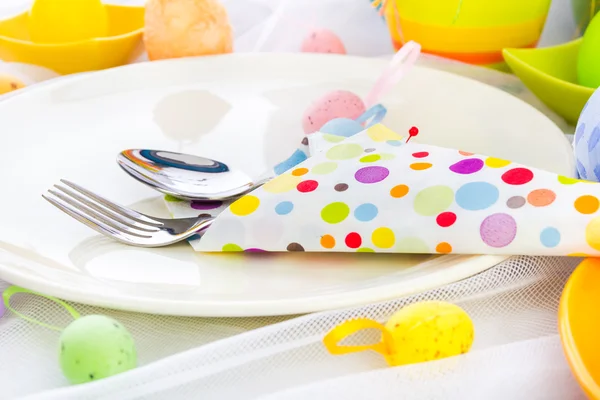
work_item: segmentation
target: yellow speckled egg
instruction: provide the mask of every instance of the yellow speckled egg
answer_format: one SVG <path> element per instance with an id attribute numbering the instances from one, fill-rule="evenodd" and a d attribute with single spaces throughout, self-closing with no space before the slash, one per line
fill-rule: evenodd
<path id="1" fill-rule="evenodd" d="M 0 95 L 8 93 L 13 91 L 25 87 L 24 83 L 18 79 L 10 75 L 4 74 L 0 74 Z"/>
<path id="2" fill-rule="evenodd" d="M 386 343 L 390 352 L 387 358 L 390 365 L 402 365 L 430 361 L 463 354 L 469 351 L 474 339 L 474 326 L 468 314 L 461 308 L 453 304 L 437 301 L 429 301 L 412 304 L 401 309 L 389 319 L 385 326 L 386 330 L 391 334 L 392 341 Z"/>
<path id="3" fill-rule="evenodd" d="M 228 53 L 233 52 L 233 34 L 226 10 L 217 0 L 148 0 L 145 10 L 145 24 L 144 41 L 149 59 L 153 60 Z"/>

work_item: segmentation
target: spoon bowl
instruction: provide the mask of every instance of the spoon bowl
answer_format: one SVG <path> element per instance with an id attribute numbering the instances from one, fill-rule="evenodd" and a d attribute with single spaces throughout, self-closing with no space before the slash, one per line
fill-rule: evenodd
<path id="1" fill-rule="evenodd" d="M 121 152 L 117 157 L 117 162 L 122 169 L 132 177 L 158 191 L 183 200 L 208 201 L 223 201 L 237 198 L 251 191 L 265 183 L 269 178 L 256 182 L 243 172 L 232 170 L 222 162 L 202 157 L 166 151 L 139 149 L 132 149 Z"/>

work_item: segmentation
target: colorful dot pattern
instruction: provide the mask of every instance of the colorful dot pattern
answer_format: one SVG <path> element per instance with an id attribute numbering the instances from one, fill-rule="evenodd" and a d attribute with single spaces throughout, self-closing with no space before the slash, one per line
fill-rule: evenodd
<path id="1" fill-rule="evenodd" d="M 195 248 L 207 252 L 236 251 L 256 251 L 361 252 L 390 253 L 536 255 L 600 255 L 600 186 L 596 183 L 558 175 L 497 158 L 451 149 L 421 144 L 417 140 L 409 142 L 382 125 L 377 125 L 342 141 L 319 140 L 327 144 L 324 149 L 260 188 L 234 202 L 223 211 Z M 184 207 L 198 213 L 188 202 L 169 202 L 170 209 Z"/>

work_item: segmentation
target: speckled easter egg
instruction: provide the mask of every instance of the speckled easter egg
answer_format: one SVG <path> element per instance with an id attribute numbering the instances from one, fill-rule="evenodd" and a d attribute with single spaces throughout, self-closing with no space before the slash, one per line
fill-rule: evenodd
<path id="1" fill-rule="evenodd" d="M 437 301 L 427 301 L 409 305 L 401 309 L 389 319 L 385 326 L 394 339 L 389 345 L 391 352 L 390 360 L 392 365 L 403 365 L 440 359 L 466 353 L 471 347 L 474 337 L 474 329 L 472 321 L 466 312 L 454 304 Z"/>
<path id="2" fill-rule="evenodd" d="M 320 130 L 324 124 L 336 118 L 346 118 L 354 120 L 363 114 L 366 110 L 363 100 L 355 94 L 349 91 L 340 90 L 331 92 L 322 97 L 317 100 L 305 111 L 302 122 L 303 129 L 306 134 L 313 133 Z"/>
<path id="3" fill-rule="evenodd" d="M 598 89 L 591 96 L 580 115 L 576 128 L 573 143 L 577 171 L 579 178 L 591 181 L 600 182 L 600 89 Z"/>
<path id="4" fill-rule="evenodd" d="M 25 87 L 25 85 L 22 81 L 15 77 L 7 74 L 0 74 L 0 95 L 8 93 Z"/>
<path id="5" fill-rule="evenodd" d="M 73 384 L 86 383 L 118 374 L 137 367 L 137 355 L 135 345 L 132 337 L 125 327 L 117 321 L 108 317 L 100 315 L 91 315 L 78 318 L 65 328 L 60 338 L 60 363 L 64 376 Z"/>
<path id="6" fill-rule="evenodd" d="M 150 60 L 175 58 L 228 53 L 233 52 L 233 33 L 225 7 L 218 0 L 148 0 L 145 7 L 145 19 L 144 42 Z"/>
<path id="7" fill-rule="evenodd" d="M 325 53 L 346 54 L 346 50 L 340 38 L 332 31 L 326 29 L 312 30 L 307 37 L 303 41 L 301 47 L 301 52 L 316 53 Z"/>

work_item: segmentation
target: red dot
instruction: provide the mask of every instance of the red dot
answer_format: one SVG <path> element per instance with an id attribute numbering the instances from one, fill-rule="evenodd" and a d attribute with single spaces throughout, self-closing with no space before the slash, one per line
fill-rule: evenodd
<path id="1" fill-rule="evenodd" d="M 412 154 L 414 158 L 424 158 L 430 155 L 429 154 L 428 152 L 417 152 Z"/>
<path id="2" fill-rule="evenodd" d="M 457 219 L 457 215 L 452 212 L 442 212 L 444 213 L 439 214 L 436 219 L 437 224 L 442 227 L 449 227 L 453 225 L 456 221 Z"/>
<path id="3" fill-rule="evenodd" d="M 410 136 L 414 136 L 418 135 L 419 131 L 420 130 L 416 127 L 414 126 L 410 128 L 409 131 Z"/>
<path id="4" fill-rule="evenodd" d="M 311 192 L 315 190 L 318 186 L 318 182 L 314 180 L 305 180 L 307 181 L 300 182 L 297 186 L 297 190 L 303 193 Z"/>
<path id="5" fill-rule="evenodd" d="M 502 180 L 506 183 L 512 185 L 520 185 L 525 184 L 531 181 L 534 177 L 533 172 L 526 168 L 514 168 L 502 174 Z"/>
<path id="6" fill-rule="evenodd" d="M 345 242 L 348 247 L 351 248 L 355 249 L 360 247 L 362 243 L 362 241 L 361 237 L 358 233 L 354 232 L 352 232 L 347 235 L 345 239 Z"/>

